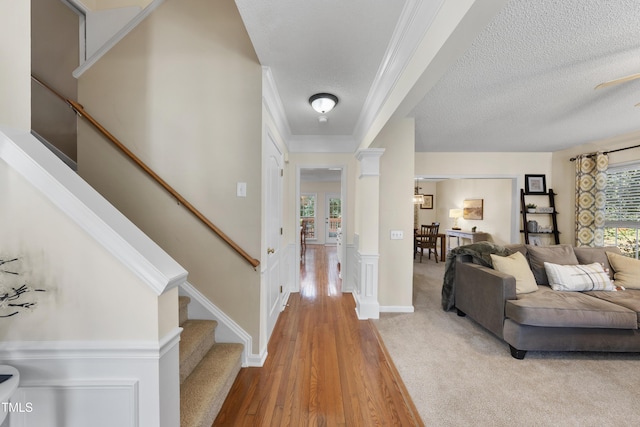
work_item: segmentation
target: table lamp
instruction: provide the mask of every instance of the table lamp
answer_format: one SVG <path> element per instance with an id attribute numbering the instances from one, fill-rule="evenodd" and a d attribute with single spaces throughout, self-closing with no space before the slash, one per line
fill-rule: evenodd
<path id="1" fill-rule="evenodd" d="M 455 230 L 460 230 L 460 227 L 458 227 L 458 218 L 462 217 L 463 215 L 463 210 L 461 209 L 450 209 L 449 212 L 449 217 L 454 219 L 454 221 L 452 229 Z"/>

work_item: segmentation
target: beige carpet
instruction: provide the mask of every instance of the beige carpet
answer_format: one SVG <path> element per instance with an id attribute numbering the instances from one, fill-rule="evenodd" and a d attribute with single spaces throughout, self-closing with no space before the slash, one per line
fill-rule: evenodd
<path id="1" fill-rule="evenodd" d="M 422 264 L 414 263 L 414 301 L 415 313 L 405 314 L 383 313 L 375 323 L 426 426 L 623 426 L 640 424 L 640 353 L 622 353 L 528 352 L 524 360 L 513 359 L 506 344 L 467 317 L 458 317 L 455 312 L 444 312 L 440 307 L 440 293 L 445 264 L 422 260 Z"/>

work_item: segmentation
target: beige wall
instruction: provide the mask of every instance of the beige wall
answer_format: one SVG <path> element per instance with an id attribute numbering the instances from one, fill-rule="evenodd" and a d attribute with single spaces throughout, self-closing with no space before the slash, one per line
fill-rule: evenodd
<path id="1" fill-rule="evenodd" d="M 516 186 L 509 195 L 501 194 L 501 198 L 508 197 L 512 211 L 510 217 L 509 226 L 501 225 L 499 231 L 495 230 L 499 240 L 519 242 L 521 238 L 519 231 L 520 225 L 519 189 L 524 188 L 524 174 L 542 174 L 546 176 L 547 188 L 552 188 L 557 194 L 558 190 L 554 186 L 554 177 L 552 165 L 553 154 L 545 152 L 539 153 L 532 152 L 474 153 L 436 152 L 434 153 L 415 153 L 415 176 L 446 178 L 498 178 L 515 179 Z M 443 210 L 437 213 L 438 221 L 448 226 L 452 224 L 452 220 L 448 219 L 448 212 L 449 206 L 442 206 L 443 200 L 443 193 L 438 188 L 438 200 L 436 207 Z M 501 199 L 500 206 L 508 202 Z"/>
<path id="2" fill-rule="evenodd" d="M 61 1 L 41 0 L 31 0 L 32 41 L 31 46 L 32 73 L 67 99 L 77 100 L 77 81 L 71 74 L 79 66 L 79 16 Z M 38 84 L 32 81 L 32 129 L 61 151 L 72 160 L 77 160 L 76 139 L 76 116 L 67 104 Z"/>
<path id="3" fill-rule="evenodd" d="M 436 182 L 432 181 L 418 181 L 419 190 L 419 194 L 429 195 L 433 195 L 433 209 L 424 209 L 419 206 L 421 205 L 416 205 L 414 209 L 417 214 L 417 219 L 416 224 L 418 228 L 422 224 L 430 224 L 437 221 L 436 210 L 439 201 Z"/>
<path id="4" fill-rule="evenodd" d="M 93 10 L 100 10 L 135 6 L 143 8 L 150 4 L 152 0 L 82 0 L 82 3 L 90 9 Z"/>
<path id="5" fill-rule="evenodd" d="M 30 5 L 29 1 L 5 1 L 0 2 L 0 113 L 0 125 L 6 126 L 26 131 L 31 131 L 31 101 L 30 56 L 31 44 Z"/>
<path id="6" fill-rule="evenodd" d="M 471 152 L 467 153 L 449 152 L 434 152 L 430 153 L 415 153 L 415 176 L 446 177 L 457 177 L 461 178 L 476 177 L 513 177 L 517 179 L 518 188 L 524 188 L 524 174 L 545 174 L 548 187 L 553 184 L 552 167 L 551 168 L 552 153 L 514 153 L 491 153 Z"/>
<path id="7" fill-rule="evenodd" d="M 638 132 L 604 140 L 596 141 L 553 153 L 553 173 L 555 177 L 554 190 L 558 195 L 556 199 L 558 226 L 562 233 L 560 237 L 561 243 L 575 244 L 575 163 L 568 160 L 579 154 L 599 151 L 605 151 L 634 146 L 640 144 L 640 132 Z M 609 154 L 609 164 L 614 165 L 629 162 L 640 161 L 640 149 L 636 148 Z"/>
<path id="8" fill-rule="evenodd" d="M 513 190 L 513 181 L 509 179 L 452 179 L 437 182 L 438 202 L 436 206 L 436 220 L 441 223 L 441 230 L 451 229 L 454 220 L 448 217 L 449 209 L 456 208 L 462 209 L 464 200 L 471 199 L 483 199 L 483 220 L 458 219 L 458 225 L 462 230 L 469 231 L 476 225 L 478 231 L 490 233 L 492 242 L 500 244 L 512 243 L 511 238 L 512 222 L 516 221 L 520 225 L 519 219 L 513 217 L 514 209 L 518 209 L 518 203 L 514 206 L 514 202 L 511 197 Z"/>
<path id="9" fill-rule="evenodd" d="M 414 185 L 412 166 L 414 162 L 414 119 L 405 119 L 387 123 L 375 140 L 371 147 L 386 149 L 380 160 L 380 200 L 379 223 L 379 254 L 380 252 L 378 298 L 380 306 L 396 306 L 407 307 L 412 306 L 413 276 L 412 254 L 413 250 L 413 206 L 411 197 Z M 390 240 L 390 230 L 403 230 L 404 240 Z"/>
<path id="10" fill-rule="evenodd" d="M 167 0 L 81 77 L 79 83 L 79 100 L 93 116 L 217 226 L 254 258 L 261 259 L 262 161 L 262 71 L 234 2 L 230 0 L 211 2 L 203 0 Z M 189 271 L 189 281 L 252 336 L 254 349 L 262 347 L 260 340 L 260 274 L 158 186 L 152 182 L 84 122 L 79 127 L 79 172 L 93 186 Z M 247 182 L 247 197 L 236 197 L 236 182 Z"/>
<path id="11" fill-rule="evenodd" d="M 18 257 L 20 261 L 2 266 L 8 270 L 20 272 L 20 277 L 0 273 L 0 288 L 25 283 L 34 288 L 45 289 L 45 292 L 28 292 L 18 302 L 37 302 L 36 307 L 0 321 L 0 341 L 104 341 L 157 340 L 177 326 L 177 293 L 171 291 L 158 298 L 153 291 L 59 210 L 51 202 L 4 162 L 0 159 L 0 192 L 2 199 L 0 206 L 0 233 L 0 260 Z M 163 311 L 163 323 L 159 328 L 158 317 Z M 173 305 L 172 311 L 166 311 L 166 304 Z M 159 303 L 165 308 L 159 312 Z"/>

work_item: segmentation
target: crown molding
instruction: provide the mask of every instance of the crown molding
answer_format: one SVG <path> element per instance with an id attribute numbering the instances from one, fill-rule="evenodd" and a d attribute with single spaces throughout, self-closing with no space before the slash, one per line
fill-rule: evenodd
<path id="1" fill-rule="evenodd" d="M 355 127 L 354 138 L 362 146 L 362 142 L 380 115 L 384 107 L 410 61 L 441 8 L 445 0 L 432 1 L 408 0 L 403 9 L 383 60 L 379 68 L 364 105 L 366 106 L 362 111 Z"/>
<path id="2" fill-rule="evenodd" d="M 286 115 L 284 107 L 282 103 L 281 98 L 270 67 L 266 66 L 262 66 L 262 74 L 263 92 L 262 96 L 263 100 L 263 104 L 273 121 L 278 132 L 283 139 L 285 146 L 290 150 L 289 142 L 291 138 L 291 132 Z"/>

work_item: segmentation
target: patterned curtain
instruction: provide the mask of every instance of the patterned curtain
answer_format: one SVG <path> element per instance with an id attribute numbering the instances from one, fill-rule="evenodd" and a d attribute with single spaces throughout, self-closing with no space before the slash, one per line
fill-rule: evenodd
<path id="1" fill-rule="evenodd" d="M 576 227 L 575 231 L 576 239 L 576 246 L 604 246 L 605 204 L 605 189 L 607 177 L 606 173 L 608 166 L 608 155 L 599 152 L 594 154 L 585 154 L 576 157 Z"/>

